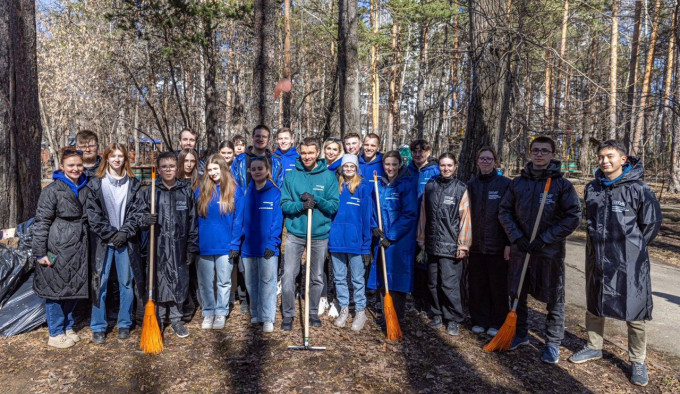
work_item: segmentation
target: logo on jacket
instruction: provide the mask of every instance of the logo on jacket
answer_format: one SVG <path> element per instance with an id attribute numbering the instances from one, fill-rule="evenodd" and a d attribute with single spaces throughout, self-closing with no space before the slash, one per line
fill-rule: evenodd
<path id="1" fill-rule="evenodd" d="M 499 191 L 488 191 L 488 200 L 494 200 L 501 199 L 501 195 L 500 195 Z"/>
<path id="2" fill-rule="evenodd" d="M 454 197 L 450 196 L 445 196 L 443 202 L 443 204 L 448 205 L 454 205 L 456 202 Z"/>
<path id="3" fill-rule="evenodd" d="M 552 193 L 548 193 L 547 196 L 546 204 L 553 204 L 555 203 L 554 198 L 554 194 Z M 541 202 L 543 198 L 544 192 L 543 192 L 540 194 L 539 203 Z"/>
<path id="4" fill-rule="evenodd" d="M 612 212 L 627 212 L 628 210 L 626 207 L 626 206 L 625 202 L 616 200 L 612 200 Z"/>
<path id="5" fill-rule="evenodd" d="M 259 207 L 260 210 L 273 210 L 273 202 L 266 201 L 262 201 L 262 206 Z"/>
<path id="6" fill-rule="evenodd" d="M 360 206 L 360 198 L 356 197 L 350 197 L 350 201 L 347 202 L 348 205 L 351 205 Z"/>
<path id="7" fill-rule="evenodd" d="M 176 211 L 183 211 L 188 209 L 187 206 L 187 204 L 185 200 L 180 200 L 176 201 L 176 208 L 175 206 Z"/>
<path id="8" fill-rule="evenodd" d="M 313 189 L 313 191 L 319 191 L 323 192 L 325 189 L 324 185 L 315 185 Z"/>

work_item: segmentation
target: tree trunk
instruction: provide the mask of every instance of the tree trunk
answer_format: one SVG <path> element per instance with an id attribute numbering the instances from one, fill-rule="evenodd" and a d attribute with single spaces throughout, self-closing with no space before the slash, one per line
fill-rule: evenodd
<path id="1" fill-rule="evenodd" d="M 418 64 L 417 95 L 415 121 L 415 130 L 418 139 L 424 139 L 425 103 L 425 93 L 427 89 L 428 61 L 429 31 L 429 25 L 424 21 L 421 28 L 419 44 L 420 48 L 420 55 Z"/>
<path id="2" fill-rule="evenodd" d="M 280 11 L 277 2 L 262 0 L 254 0 L 254 21 L 255 47 L 253 69 L 253 94 L 250 129 L 257 124 L 273 125 L 275 118 L 275 110 L 273 96 L 273 92 L 275 85 L 274 70 L 277 40 L 276 33 L 277 18 Z"/>
<path id="3" fill-rule="evenodd" d="M 379 67 L 380 56 L 379 53 L 379 47 L 375 44 L 371 46 L 371 74 L 372 96 L 372 132 L 380 135 L 379 118 L 380 110 L 380 90 Z M 378 0 L 371 0 L 371 15 L 370 20 L 373 33 L 377 37 L 380 25 L 378 5 Z"/>
<path id="4" fill-rule="evenodd" d="M 640 96 L 640 107 L 636 119 L 634 132 L 631 137 L 630 150 L 630 155 L 641 155 L 641 145 L 645 142 L 641 140 L 643 136 L 643 130 L 645 127 L 646 116 L 651 96 L 651 75 L 653 70 L 653 66 L 656 42 L 657 38 L 661 7 L 661 0 L 656 0 L 649 45 L 647 54 L 643 79 Z"/>
<path id="5" fill-rule="evenodd" d="M 617 74 L 618 50 L 618 12 L 620 0 L 612 0 L 612 10 L 611 12 L 612 22 L 610 48 L 610 77 L 609 118 L 609 139 L 615 139 L 618 137 L 617 126 Z"/>
<path id="6" fill-rule="evenodd" d="M 290 0 L 284 0 L 284 58 L 283 77 L 286 78 L 291 79 L 291 60 L 290 37 L 291 32 L 290 23 L 291 5 Z M 290 128 L 291 124 L 291 92 L 282 92 L 282 119 L 281 126 L 284 127 Z"/>
<path id="7" fill-rule="evenodd" d="M 218 121 L 219 111 L 218 107 L 219 101 L 219 96 L 216 79 L 218 58 L 218 52 L 216 46 L 216 33 L 211 23 L 210 18 L 206 18 L 204 25 L 203 58 L 205 66 L 205 88 L 204 92 L 205 110 L 205 135 L 207 144 L 206 149 L 208 153 L 217 153 L 221 138 L 218 133 Z"/>
<path id="8" fill-rule="evenodd" d="M 676 5 L 673 13 L 669 38 L 667 58 L 665 67 L 664 86 L 662 101 L 661 112 L 660 132 L 659 135 L 661 143 L 662 152 L 667 152 L 665 143 L 668 141 L 669 133 L 669 128 L 675 126 L 669 123 L 671 116 L 671 90 L 673 77 L 673 73 L 675 66 L 675 59 L 676 33 L 678 13 L 680 5 L 680 2 L 676 1 Z"/>
<path id="9" fill-rule="evenodd" d="M 133 134 L 134 146 L 135 156 L 134 165 L 139 165 L 141 160 L 141 156 L 139 139 L 139 104 L 135 102 L 135 111 L 133 129 Z"/>
<path id="10" fill-rule="evenodd" d="M 358 21 L 357 9 L 358 7 L 357 0 L 339 0 L 338 51 L 338 67 L 339 97 L 340 102 L 339 109 L 341 139 L 347 132 L 360 132 L 360 107 L 358 41 L 357 25 Z"/>
<path id="11" fill-rule="evenodd" d="M 466 181 L 476 173 L 475 155 L 479 148 L 488 144 L 498 147 L 506 126 L 509 97 L 508 92 L 510 79 L 508 77 L 510 63 L 504 60 L 510 47 L 509 36 L 503 31 L 507 13 L 507 0 L 471 0 L 469 9 L 470 21 L 470 30 L 472 82 L 470 100 L 467 117 L 468 121 L 460 155 L 458 175 L 461 180 Z"/>
<path id="12" fill-rule="evenodd" d="M 626 125 L 624 139 L 624 143 L 630 152 L 631 133 L 634 127 L 635 107 L 635 94 L 638 81 L 638 60 L 640 48 L 639 41 L 641 24 L 642 0 L 635 0 L 634 25 L 631 47 L 628 78 L 627 83 L 627 93 L 625 111 L 625 118 Z"/>
<path id="13" fill-rule="evenodd" d="M 399 135 L 400 125 L 400 98 L 402 70 L 403 66 L 401 52 L 401 25 L 399 21 L 393 20 L 392 30 L 391 57 L 391 64 L 389 76 L 389 100 L 388 123 L 388 132 L 386 145 L 387 149 L 392 149 L 394 137 Z"/>
<path id="14" fill-rule="evenodd" d="M 553 100 L 552 91 L 552 73 L 550 53 L 550 48 L 546 48 L 545 53 L 545 66 L 544 87 L 545 91 L 544 98 L 544 121 L 543 123 L 544 133 L 548 132 L 552 123 L 551 117 L 553 113 L 552 98 Z"/>
<path id="15" fill-rule="evenodd" d="M 561 93 L 562 89 L 564 70 L 566 67 L 565 57 L 569 17 L 569 0 L 564 0 L 563 13 L 561 32 L 561 37 L 560 50 L 558 62 L 559 66 L 555 83 L 555 101 L 554 108 L 553 129 L 559 129 L 560 127 Z M 566 93 L 565 95 L 565 102 L 566 100 Z"/>
<path id="16" fill-rule="evenodd" d="M 0 146 L 0 228 L 12 227 L 34 216 L 41 187 L 41 166 L 40 147 L 42 135 L 39 106 L 36 44 L 35 2 L 26 0 L 11 0 L 0 2 L 0 86 L 0 138 L 3 142 Z"/>

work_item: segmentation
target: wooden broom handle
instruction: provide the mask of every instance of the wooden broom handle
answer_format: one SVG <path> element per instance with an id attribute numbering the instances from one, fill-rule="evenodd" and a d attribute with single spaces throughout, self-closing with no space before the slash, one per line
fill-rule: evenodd
<path id="1" fill-rule="evenodd" d="M 149 299 L 153 299 L 154 275 L 154 255 L 155 250 L 154 246 L 155 242 L 155 225 L 150 226 L 149 253 L 149 281 L 148 279 L 149 287 Z M 152 166 L 152 173 L 151 196 L 150 200 L 151 202 L 150 213 L 155 215 L 155 210 L 156 168 Z"/>
<path id="2" fill-rule="evenodd" d="M 376 197 L 377 211 L 379 229 L 384 232 L 382 222 L 380 200 L 378 185 L 377 171 L 374 171 L 373 175 L 374 179 L 374 189 Z M 383 273 L 385 289 L 385 293 L 389 295 L 389 289 L 387 273 L 386 265 L 385 252 L 384 247 L 381 245 L 379 246 L 381 254 L 383 269 Z"/>
<path id="3" fill-rule="evenodd" d="M 309 295 L 311 263 L 311 241 L 312 223 L 312 219 L 313 209 L 307 209 L 307 225 L 306 248 L 305 280 L 305 292 L 304 315 L 304 330 L 305 346 L 308 346 L 309 330 Z"/>

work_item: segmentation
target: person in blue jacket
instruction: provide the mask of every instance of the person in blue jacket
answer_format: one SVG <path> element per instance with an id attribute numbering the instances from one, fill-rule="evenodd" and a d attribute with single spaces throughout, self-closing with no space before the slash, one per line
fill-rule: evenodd
<path id="1" fill-rule="evenodd" d="M 336 173 L 341 165 L 342 163 L 342 158 L 345 153 L 343 147 L 342 142 L 339 138 L 329 137 L 323 144 L 322 151 L 320 157 L 326 159 L 326 164 L 329 171 Z"/>
<path id="2" fill-rule="evenodd" d="M 336 293 L 341 309 L 338 317 L 333 324 L 338 327 L 344 327 L 349 315 L 349 291 L 347 281 L 347 270 L 350 266 L 352 284 L 354 289 L 355 315 L 352 326 L 353 331 L 361 331 L 366 321 L 365 309 L 366 303 L 364 274 L 366 266 L 370 265 L 372 258 L 370 251 L 371 239 L 372 207 L 373 203 L 370 183 L 358 174 L 358 159 L 356 155 L 348 154 L 342 158 L 342 174 L 338 181 L 339 185 L 340 199 L 338 210 L 331 226 L 329 244 L 335 281 Z"/>
<path id="3" fill-rule="evenodd" d="M 363 144 L 363 154 L 359 158 L 359 164 L 360 170 L 359 174 L 365 177 L 373 184 L 373 172 L 377 171 L 379 177 L 385 175 L 385 172 L 383 168 L 383 154 L 379 152 L 381 141 L 379 135 L 372 133 L 366 135 Z"/>
<path id="4" fill-rule="evenodd" d="M 284 172 L 282 166 L 281 158 L 276 154 L 271 153 L 267 147 L 271 136 L 271 131 L 269 127 L 265 125 L 258 125 L 253 129 L 252 138 L 253 145 L 248 147 L 243 154 L 237 155 L 231 167 L 231 171 L 237 183 L 240 187 L 244 188 L 251 182 L 250 167 L 250 161 L 256 157 L 264 157 L 271 163 L 272 177 L 276 185 L 280 187 L 283 182 Z"/>
<path id="5" fill-rule="evenodd" d="M 198 218 L 198 240 L 200 256 L 197 265 L 198 285 L 202 303 L 202 313 L 204 318 L 201 329 L 220 329 L 224 328 L 226 317 L 229 312 L 229 304 L 233 264 L 230 257 L 234 251 L 238 254 L 238 238 L 241 229 L 235 222 L 235 211 L 241 197 L 242 192 L 231 175 L 227 163 L 221 155 L 215 153 L 208 158 L 206 166 L 206 173 L 195 192 Z"/>
<path id="6" fill-rule="evenodd" d="M 295 169 L 295 160 L 299 155 L 294 145 L 293 147 L 294 140 L 292 131 L 288 128 L 281 128 L 276 134 L 276 141 L 279 148 L 273 153 L 279 156 L 281 160 L 283 175 L 284 179 L 287 173 Z"/>
<path id="7" fill-rule="evenodd" d="M 251 324 L 263 323 L 263 332 L 272 332 L 274 328 L 277 300 L 277 271 L 279 251 L 283 221 L 283 214 L 281 208 L 281 192 L 271 179 L 269 164 L 263 157 L 251 161 L 250 171 L 252 176 L 252 180 L 245 192 L 243 203 L 238 206 L 237 213 L 238 221 L 241 227 L 241 255 L 245 270 L 245 276 L 247 289 L 250 296 L 250 304 Z"/>
<path id="8" fill-rule="evenodd" d="M 385 254 L 389 289 L 399 320 L 403 319 L 405 306 L 406 294 L 413 290 L 413 278 L 416 244 L 417 216 L 417 191 L 414 185 L 414 179 L 406 167 L 402 167 L 400 154 L 396 151 L 390 151 L 385 154 L 383 160 L 385 175 L 378 180 L 380 207 L 383 227 L 382 231 L 377 227 L 373 232 L 374 236 L 380 238 L 380 246 L 385 247 Z M 377 246 L 370 272 L 367 285 L 369 289 L 375 289 L 384 288 L 382 265 L 379 248 Z"/>

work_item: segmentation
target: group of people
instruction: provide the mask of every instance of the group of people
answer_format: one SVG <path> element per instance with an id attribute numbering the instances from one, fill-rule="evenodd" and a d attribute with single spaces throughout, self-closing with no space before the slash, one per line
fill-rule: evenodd
<path id="1" fill-rule="evenodd" d="M 107 332 L 106 310 L 107 283 L 114 263 L 120 290 L 118 339 L 129 338 L 135 297 L 143 301 L 147 294 L 144 232 L 156 225 L 154 244 L 156 260 L 153 295 L 161 321 L 168 323 L 179 337 L 189 336 L 181 314 L 191 286 L 190 270 L 195 268 L 204 329 L 222 329 L 229 314 L 232 286 L 243 283 L 252 324 L 261 324 L 264 332 L 273 332 L 277 307 L 277 281 L 280 275 L 282 330 L 293 329 L 298 282 L 304 249 L 311 248 L 309 296 L 311 326 L 321 327 L 320 302 L 334 283 L 339 313 L 333 324 L 361 331 L 368 319 L 365 310 L 370 296 L 382 303 L 386 277 L 398 318 L 404 319 L 407 294 L 412 294 L 416 308 L 431 319 L 428 326 L 456 336 L 466 318 L 465 291 L 474 334 L 496 335 L 509 310 L 509 299 L 518 298 L 516 335 L 510 350 L 529 344 L 527 294 L 546 304 L 544 363 L 557 363 L 565 328 L 565 239 L 581 224 L 581 202 L 571 183 L 562 177 L 553 139 L 541 135 L 530 142 L 528 163 L 513 181 L 499 174 L 497 153 L 489 146 L 477 151 L 478 176 L 466 183 L 456 178 L 457 157 L 447 152 L 435 159 L 429 142 L 418 138 L 410 144 L 413 161 L 405 166 L 399 151 L 380 152 L 381 140 L 377 134 L 346 134 L 343 139 L 305 137 L 296 148 L 291 129 L 277 130 L 275 151 L 269 150 L 272 131 L 263 124 L 252 130 L 252 144 L 246 148 L 243 136 L 223 143 L 203 160 L 195 149 L 197 134 L 186 128 L 179 134 L 182 150 L 158 155 L 155 196 L 133 176 L 125 145 L 112 143 L 99 158 L 97 134 L 87 130 L 77 134 L 75 147 L 63 148 L 54 181 L 41 192 L 33 230 L 33 253 L 36 258 L 35 292 L 46 299 L 49 346 L 66 349 L 81 339 L 73 330 L 75 301 L 88 298 L 92 305 L 90 326 L 94 343 L 104 343 Z M 585 192 L 587 228 L 586 277 L 588 344 L 569 359 L 576 363 L 600 358 L 605 316 L 628 321 L 632 383 L 646 385 L 645 348 L 645 321 L 651 319 L 652 302 L 647 247 L 661 227 L 660 205 L 644 181 L 642 164 L 628 153 L 621 142 L 610 140 L 598 146 L 599 168 Z M 530 238 L 541 205 L 542 209 L 536 238 Z M 465 261 L 468 267 L 467 290 L 463 284 Z M 530 256 L 525 277 L 522 272 L 526 255 Z M 376 323 L 385 326 L 380 312 Z M 518 295 L 520 277 L 525 280 Z"/>

